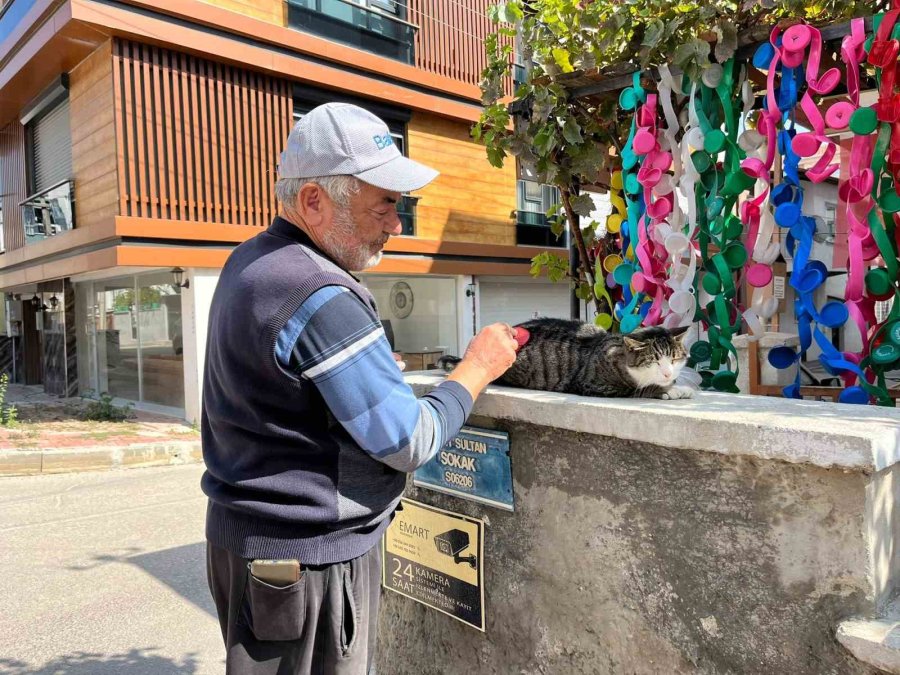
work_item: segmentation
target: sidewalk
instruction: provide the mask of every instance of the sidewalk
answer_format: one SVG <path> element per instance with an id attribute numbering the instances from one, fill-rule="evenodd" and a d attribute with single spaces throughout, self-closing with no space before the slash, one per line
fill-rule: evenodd
<path id="1" fill-rule="evenodd" d="M 183 421 L 169 416 L 132 409 L 133 417 L 123 422 L 84 421 L 81 417 L 87 404 L 80 398 L 62 399 L 44 394 L 39 386 L 9 385 L 6 402 L 17 407 L 19 422 L 11 427 L 0 426 L 0 476 L 22 475 L 189 463 L 201 460 L 199 433 Z"/>

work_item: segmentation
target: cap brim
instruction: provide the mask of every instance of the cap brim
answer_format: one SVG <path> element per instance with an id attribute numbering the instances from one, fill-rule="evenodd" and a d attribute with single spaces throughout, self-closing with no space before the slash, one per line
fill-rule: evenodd
<path id="1" fill-rule="evenodd" d="M 402 193 L 420 189 L 426 186 L 439 175 L 438 171 L 403 156 L 398 156 L 382 165 L 353 175 L 359 179 L 378 188 Z"/>

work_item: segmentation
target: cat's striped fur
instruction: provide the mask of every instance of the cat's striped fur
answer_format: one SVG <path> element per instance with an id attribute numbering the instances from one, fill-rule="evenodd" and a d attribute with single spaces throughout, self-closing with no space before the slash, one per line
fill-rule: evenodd
<path id="1" fill-rule="evenodd" d="M 609 333 L 590 324 L 564 319 L 541 318 L 519 324 L 530 333 L 529 341 L 519 350 L 515 364 L 495 383 L 509 386 L 590 396 L 613 397 L 686 398 L 691 396 L 692 389 L 675 385 L 678 373 L 685 364 L 687 357 L 682 341 L 686 328 L 671 330 L 660 327 L 642 328 L 628 335 Z M 443 357 L 445 367 L 460 361 L 454 357 Z"/>

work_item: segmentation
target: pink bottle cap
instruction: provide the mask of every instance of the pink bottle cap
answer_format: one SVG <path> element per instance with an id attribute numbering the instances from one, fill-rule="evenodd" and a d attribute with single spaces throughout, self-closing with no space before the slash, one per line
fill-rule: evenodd
<path id="1" fill-rule="evenodd" d="M 758 263 L 751 266 L 746 273 L 747 282 L 752 286 L 756 288 L 761 288 L 767 286 L 771 281 L 773 277 L 772 269 L 767 265 Z"/>

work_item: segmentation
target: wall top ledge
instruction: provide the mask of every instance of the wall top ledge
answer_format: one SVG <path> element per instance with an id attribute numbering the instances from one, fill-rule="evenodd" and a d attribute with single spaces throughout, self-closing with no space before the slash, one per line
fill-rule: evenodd
<path id="1" fill-rule="evenodd" d="M 865 472 L 879 471 L 900 461 L 900 410 L 873 406 L 857 406 L 769 397 L 698 392 L 692 400 L 667 401 L 647 399 L 604 399 L 492 386 L 477 401 L 472 414 L 677 448 L 753 457 Z M 446 378 L 432 372 L 407 373 L 405 379 L 421 396 Z"/>

